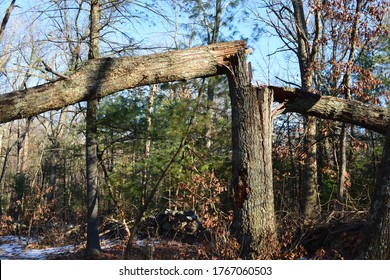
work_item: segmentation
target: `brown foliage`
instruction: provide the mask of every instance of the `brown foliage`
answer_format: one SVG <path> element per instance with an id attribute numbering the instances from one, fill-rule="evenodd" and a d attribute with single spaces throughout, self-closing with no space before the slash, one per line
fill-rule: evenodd
<path id="1" fill-rule="evenodd" d="M 220 182 L 213 172 L 210 173 L 195 174 L 190 183 L 180 183 L 178 192 L 179 196 L 175 205 L 180 209 L 194 209 L 203 225 L 210 232 L 209 240 L 204 244 L 207 249 L 204 253 L 211 259 L 237 259 L 239 249 L 239 245 L 237 241 L 231 234 L 229 228 L 233 218 L 232 211 L 226 212 L 222 211 L 223 206 L 220 197 L 227 194 L 227 186 Z"/>

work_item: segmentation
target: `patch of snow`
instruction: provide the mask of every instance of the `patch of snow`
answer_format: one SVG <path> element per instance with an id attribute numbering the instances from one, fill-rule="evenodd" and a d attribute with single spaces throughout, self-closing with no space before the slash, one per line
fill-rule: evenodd
<path id="1" fill-rule="evenodd" d="M 136 240 L 136 245 L 139 247 L 148 246 L 152 246 L 156 244 L 158 244 L 161 242 L 157 240 L 155 240 L 153 241 L 145 239 L 138 239 L 140 240 Z"/>
<path id="2" fill-rule="evenodd" d="M 73 250 L 76 248 L 72 245 L 55 248 L 33 249 L 25 248 L 27 244 L 27 238 L 23 237 L 13 236 L 0 236 L 0 243 L 4 243 L 0 245 L 0 260 L 15 259 L 19 259 L 42 260 L 46 259 L 50 256 L 68 252 Z M 30 244 L 37 240 L 30 239 Z"/>
<path id="3" fill-rule="evenodd" d="M 140 247 L 145 245 L 144 242 L 145 244 L 145 240 L 141 239 L 143 240 L 136 240 L 136 245 Z"/>
<path id="4" fill-rule="evenodd" d="M 10 236 L 0 236 L 0 260 L 14 259 L 35 260 L 44 260 L 51 256 L 60 255 L 58 254 L 68 253 L 76 250 L 76 245 L 70 245 L 59 247 L 53 248 L 55 247 L 40 249 L 36 249 L 26 248 L 26 244 L 36 243 L 39 241 L 36 239 L 31 239 L 30 237 L 29 243 L 26 237 Z M 102 249 L 106 249 L 114 246 L 119 244 L 123 244 L 123 241 L 119 240 L 105 239 L 100 240 Z M 137 247 L 152 246 L 161 242 L 157 240 L 136 240 Z"/>

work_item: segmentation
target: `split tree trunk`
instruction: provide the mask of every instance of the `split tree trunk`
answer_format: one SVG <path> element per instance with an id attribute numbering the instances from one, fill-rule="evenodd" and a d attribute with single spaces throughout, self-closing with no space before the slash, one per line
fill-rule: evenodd
<path id="1" fill-rule="evenodd" d="M 232 227 L 241 245 L 241 256 L 246 259 L 269 258 L 272 253 L 272 245 L 276 245 L 274 206 L 272 166 L 272 120 L 271 116 L 272 92 L 267 88 L 254 88 L 250 86 L 246 69 L 245 51 L 240 51 L 231 59 L 232 67 L 232 72 L 229 76 L 229 82 L 232 111 L 232 143 L 233 147 L 232 166 L 232 186 L 234 206 L 234 218 Z"/>

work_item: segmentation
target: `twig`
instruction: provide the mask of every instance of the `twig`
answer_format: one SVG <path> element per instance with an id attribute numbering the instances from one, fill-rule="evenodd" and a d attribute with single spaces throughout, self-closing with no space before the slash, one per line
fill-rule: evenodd
<path id="1" fill-rule="evenodd" d="M 277 76 L 275 76 L 275 78 L 289 85 L 295 86 L 296 87 L 300 89 L 301 87 L 301 86 L 293 82 L 290 82 L 283 79 Z"/>
<path id="2" fill-rule="evenodd" d="M 44 65 L 46 71 L 47 71 L 61 78 L 68 80 L 69 78 L 70 77 L 63 74 L 59 73 L 54 70 L 47 64 L 42 60 L 42 64 Z"/>

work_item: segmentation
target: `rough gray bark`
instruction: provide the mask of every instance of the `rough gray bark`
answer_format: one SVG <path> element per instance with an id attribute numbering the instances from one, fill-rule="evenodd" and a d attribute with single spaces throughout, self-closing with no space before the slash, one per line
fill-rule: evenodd
<path id="1" fill-rule="evenodd" d="M 191 49 L 137 57 L 107 58 L 94 59 L 89 61 L 67 79 L 61 79 L 35 87 L 24 90 L 14 91 L 0 96 L 0 124 L 14 119 L 30 117 L 46 111 L 59 109 L 65 106 L 95 98 L 100 98 L 127 89 L 157 83 L 185 80 L 196 78 L 213 76 L 226 73 L 226 61 L 228 57 L 236 53 L 238 49 L 245 48 L 245 41 L 235 41 L 194 48 Z"/>
<path id="2" fill-rule="evenodd" d="M 234 206 L 234 218 L 232 227 L 241 246 L 241 256 L 247 259 L 268 258 L 272 253 L 272 245 L 276 245 L 273 187 L 272 152 L 272 122 L 271 118 L 272 92 L 267 88 L 254 88 L 250 86 L 246 69 L 245 56 L 244 51 L 239 51 L 237 56 L 232 58 L 232 72 L 229 76 L 229 82 L 232 111 L 232 143 L 233 147 L 232 164 L 232 186 Z"/>

